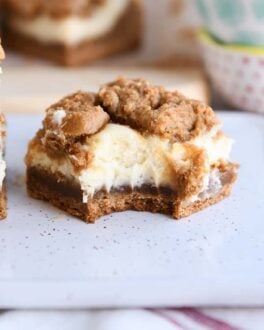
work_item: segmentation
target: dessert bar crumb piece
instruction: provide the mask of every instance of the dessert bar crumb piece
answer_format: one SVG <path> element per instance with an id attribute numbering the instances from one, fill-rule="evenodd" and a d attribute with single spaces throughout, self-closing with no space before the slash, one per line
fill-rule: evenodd
<path id="1" fill-rule="evenodd" d="M 185 142 L 200 134 L 209 130 L 214 126 L 219 123 L 219 121 L 211 108 L 201 102 L 193 100 L 187 98 L 177 91 L 171 92 L 160 86 L 153 86 L 147 81 L 142 79 L 130 80 L 120 77 L 118 80 L 103 86 L 99 92 L 99 98 L 103 106 L 108 112 L 113 120 L 125 124 L 129 125 L 134 128 L 169 139 L 173 141 Z"/>

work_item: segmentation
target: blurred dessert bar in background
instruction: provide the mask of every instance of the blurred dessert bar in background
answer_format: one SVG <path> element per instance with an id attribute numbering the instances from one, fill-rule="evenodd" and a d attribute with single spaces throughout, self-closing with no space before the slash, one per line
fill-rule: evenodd
<path id="1" fill-rule="evenodd" d="M 5 140 L 6 131 L 5 122 L 5 118 L 3 114 L 2 113 L 2 109 L 0 109 L 0 219 L 2 219 L 6 217 L 6 191 L 5 180 L 6 164 L 4 160 Z M 1 45 L 1 39 L 0 42 L 0 63 L 2 59 L 4 59 L 5 55 Z M 1 72 L 1 66 L 0 68 L 0 74 Z"/>
<path id="2" fill-rule="evenodd" d="M 141 11 L 139 1 L 135 0 L 81 0 L 77 1 L 73 0 L 56 1 L 48 0 L 4 0 L 4 29 L 3 33 L 4 43 L 9 48 L 26 54 L 48 59 L 66 66 L 76 66 L 91 62 L 98 59 L 135 48 L 139 45 L 141 36 Z"/>

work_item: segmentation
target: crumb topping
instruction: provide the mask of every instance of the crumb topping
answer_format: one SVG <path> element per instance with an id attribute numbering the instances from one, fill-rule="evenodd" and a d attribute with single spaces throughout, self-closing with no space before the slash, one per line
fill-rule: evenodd
<path id="1" fill-rule="evenodd" d="M 57 103 L 48 108 L 46 112 L 46 116 L 43 122 L 43 130 L 41 130 L 40 137 L 45 146 L 52 154 L 59 155 L 67 153 L 71 153 L 76 155 L 77 150 L 80 147 L 77 147 L 86 137 L 96 133 L 109 121 L 109 115 L 103 110 L 101 106 L 95 104 L 96 99 L 96 95 L 92 93 L 78 92 L 66 97 Z"/>
<path id="2" fill-rule="evenodd" d="M 45 118 L 43 122 L 43 127 L 38 133 L 35 139 L 52 157 L 58 158 L 67 155 L 77 168 L 87 165 L 87 151 L 80 147 L 86 145 L 86 139 L 100 131 L 109 121 L 129 126 L 144 135 L 156 135 L 174 142 L 187 142 L 194 138 L 207 132 L 214 126 L 220 124 L 212 109 L 201 102 L 188 99 L 178 92 L 170 92 L 159 86 L 154 86 L 142 79 L 131 80 L 120 78 L 115 81 L 105 85 L 96 93 L 78 92 L 64 98 L 47 109 Z"/>
<path id="3" fill-rule="evenodd" d="M 193 100 L 187 98 L 177 91 L 172 92 L 166 90 L 160 86 L 153 86 L 145 80 L 141 79 L 131 80 L 121 78 L 102 87 L 99 92 L 99 99 L 102 106 L 109 114 L 112 120 L 119 123 L 128 125 L 145 133 L 158 135 L 162 137 L 170 139 L 172 141 L 185 142 L 209 130 L 218 123 L 218 119 L 210 107 L 201 102 Z"/>
<path id="4" fill-rule="evenodd" d="M 41 14 L 41 15 L 45 14 L 52 17 L 57 18 L 61 18 L 69 15 L 88 16 L 99 6 L 104 4 L 105 0 L 65 0 L 61 1 L 47 0 L 28 0 L 24 1 L 18 0 L 4 0 L 4 5 L 9 14 L 11 15 L 13 14 L 21 16 L 28 19 L 33 18 Z"/>

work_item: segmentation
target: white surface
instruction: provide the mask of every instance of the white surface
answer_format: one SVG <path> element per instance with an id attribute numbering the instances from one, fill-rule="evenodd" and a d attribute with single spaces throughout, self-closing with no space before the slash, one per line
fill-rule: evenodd
<path id="1" fill-rule="evenodd" d="M 167 305 L 256 305 L 264 303 L 264 269 L 263 264 L 264 238 L 264 171 L 264 118 L 257 115 L 226 113 L 222 115 L 225 129 L 236 141 L 233 152 L 233 159 L 241 163 L 239 179 L 230 198 L 210 208 L 181 221 L 174 221 L 165 216 L 131 212 L 115 214 L 104 217 L 94 225 L 88 225 L 63 213 L 43 202 L 29 199 L 20 180 L 24 173 L 23 158 L 28 140 L 40 125 L 40 116 L 12 115 L 7 116 L 9 133 L 7 149 L 8 172 L 9 210 L 8 219 L 0 223 L 0 307 L 85 307 Z"/>

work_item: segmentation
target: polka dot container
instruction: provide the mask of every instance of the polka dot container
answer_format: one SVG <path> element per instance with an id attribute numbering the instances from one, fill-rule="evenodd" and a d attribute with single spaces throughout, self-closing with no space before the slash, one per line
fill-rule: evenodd
<path id="1" fill-rule="evenodd" d="M 213 36 L 226 43 L 234 43 L 259 46 L 264 46 L 264 0 L 196 0 L 197 6 L 205 26 Z"/>
<path id="2" fill-rule="evenodd" d="M 227 45 L 225 46 L 216 42 L 209 34 L 203 31 L 199 34 L 199 38 L 202 50 L 206 70 L 219 95 L 221 95 L 226 102 L 235 108 L 257 112 L 264 114 L 264 48 L 248 47 Z"/>

